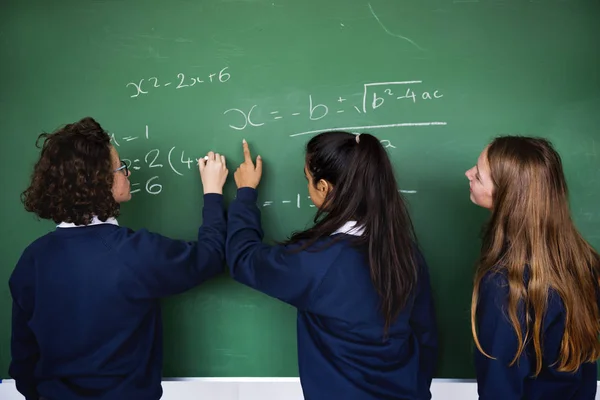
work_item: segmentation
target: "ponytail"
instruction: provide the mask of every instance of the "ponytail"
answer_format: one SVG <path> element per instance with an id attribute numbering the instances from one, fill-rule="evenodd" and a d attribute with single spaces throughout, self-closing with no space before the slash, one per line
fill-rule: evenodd
<path id="1" fill-rule="evenodd" d="M 380 309 L 385 321 L 385 333 L 413 295 L 417 283 L 416 238 L 410 216 L 398 188 L 393 168 L 386 151 L 377 138 L 369 134 L 354 135 L 346 132 L 333 131 L 323 133 L 312 138 L 306 146 L 306 165 L 313 178 L 313 185 L 323 178 L 333 186 L 315 217 L 315 225 L 308 230 L 294 234 L 288 243 L 306 241 L 301 248 L 306 248 L 319 239 L 330 235 L 346 222 L 353 220 L 364 229 L 364 234 L 353 239 L 355 245 L 367 247 L 371 280 L 380 298 Z"/>

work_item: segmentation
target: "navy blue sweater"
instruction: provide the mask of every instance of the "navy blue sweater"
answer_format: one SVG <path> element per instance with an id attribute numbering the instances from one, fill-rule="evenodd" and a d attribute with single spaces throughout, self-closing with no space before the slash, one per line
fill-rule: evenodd
<path id="1" fill-rule="evenodd" d="M 437 354 L 437 334 L 427 266 L 421 257 L 417 292 L 390 328 L 388 339 L 383 339 L 384 320 L 378 309 L 380 301 L 372 283 L 365 251 L 352 247 L 348 235 L 323 250 L 313 251 L 334 239 L 331 237 L 316 243 L 311 251 L 291 252 L 285 246 L 269 246 L 262 243 L 263 233 L 261 227 L 260 212 L 256 204 L 257 192 L 250 188 L 241 188 L 228 210 L 227 261 L 234 279 L 298 308 L 297 329 L 299 372 L 304 395 L 307 400 L 350 399 L 354 400 L 397 399 L 431 399 L 429 388 L 435 370 Z"/>
<path id="2" fill-rule="evenodd" d="M 531 340 L 515 365 L 509 366 L 515 355 L 518 347 L 518 340 L 507 313 L 509 287 L 506 274 L 500 271 L 490 273 L 483 278 L 479 292 L 479 302 L 477 312 L 478 337 L 484 351 L 496 359 L 491 359 L 476 351 L 475 360 L 479 398 L 483 400 L 515 400 L 519 399 L 536 400 L 594 400 L 596 391 L 597 363 L 587 363 L 581 366 L 577 372 L 571 373 L 558 372 L 553 365 L 558 358 L 565 327 L 565 310 L 559 295 L 552 289 L 549 294 L 547 311 L 543 323 L 543 367 L 537 378 L 533 378 L 535 371 L 535 352 Z M 522 304 L 518 314 L 524 327 L 524 309 Z"/>
<path id="3" fill-rule="evenodd" d="M 162 344 L 162 328 L 159 298 L 188 290 L 222 271 L 224 267 L 226 224 L 222 195 L 208 194 L 204 196 L 203 224 L 198 233 L 198 243 L 173 240 L 144 230 L 134 231 L 110 223 L 70 228 L 59 228 L 33 242 L 24 252 L 11 276 L 9 284 L 13 299 L 12 340 L 12 359 L 8 373 L 16 380 L 18 390 L 29 400 L 37 400 L 38 396 L 53 400 L 128 400 L 137 399 L 152 400 L 161 398 Z"/>

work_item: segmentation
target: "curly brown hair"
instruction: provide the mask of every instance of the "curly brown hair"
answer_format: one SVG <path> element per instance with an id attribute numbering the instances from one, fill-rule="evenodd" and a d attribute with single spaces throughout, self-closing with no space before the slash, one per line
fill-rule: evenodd
<path id="1" fill-rule="evenodd" d="M 65 222 L 81 225 L 88 225 L 95 215 L 104 222 L 107 218 L 119 216 L 119 205 L 115 200 L 112 193 L 114 174 L 111 158 L 110 136 L 92 117 L 86 117 L 77 122 L 65 126 L 50 134 L 44 133 L 40 134 L 35 144 L 42 151 L 32 173 L 30 185 L 21 195 L 21 199 L 27 211 L 35 213 L 39 218 L 52 220 L 56 223 Z"/>

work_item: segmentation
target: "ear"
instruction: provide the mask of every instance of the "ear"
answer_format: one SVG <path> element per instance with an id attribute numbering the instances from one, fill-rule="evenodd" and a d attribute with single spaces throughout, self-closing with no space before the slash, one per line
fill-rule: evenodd
<path id="1" fill-rule="evenodd" d="M 332 190 L 333 186 L 327 181 L 323 179 L 320 179 L 317 184 L 316 186 L 317 192 L 321 198 L 321 199 L 325 199 L 325 198 L 329 193 Z"/>

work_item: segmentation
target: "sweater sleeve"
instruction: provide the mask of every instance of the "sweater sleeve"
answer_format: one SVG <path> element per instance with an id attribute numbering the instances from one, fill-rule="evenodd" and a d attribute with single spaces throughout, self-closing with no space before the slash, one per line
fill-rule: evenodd
<path id="1" fill-rule="evenodd" d="M 12 310 L 11 341 L 11 361 L 9 367 L 9 374 L 15 381 L 17 389 L 27 400 L 38 400 L 37 381 L 35 377 L 35 370 L 39 357 L 39 349 L 37 341 L 29 325 L 33 312 L 35 291 L 33 286 L 35 278 L 33 260 L 25 252 L 18 262 L 9 281 L 9 285 L 13 301 Z"/>
<path id="2" fill-rule="evenodd" d="M 430 386 L 437 367 L 438 345 L 438 335 L 435 311 L 428 268 L 428 266 L 423 256 L 418 251 L 418 263 L 419 271 L 416 296 L 410 318 L 410 325 L 417 338 L 420 348 L 420 371 L 427 383 L 428 388 Z"/>
<path id="3" fill-rule="evenodd" d="M 495 359 L 489 358 L 476 349 L 475 363 L 478 386 L 479 398 L 483 400 L 515 400 L 523 398 L 524 392 L 524 383 L 530 371 L 530 362 L 525 351 L 512 367 L 510 364 L 516 354 L 518 347 L 518 338 L 509 319 L 507 310 L 509 289 L 506 277 L 501 272 L 493 272 L 485 276 L 482 280 L 479 292 L 479 299 L 477 309 L 477 323 L 478 337 L 483 350 Z M 524 310 L 521 305 L 518 310 L 518 315 L 522 326 L 524 326 Z"/>
<path id="4" fill-rule="evenodd" d="M 262 243 L 263 235 L 260 211 L 256 205 L 257 193 L 255 189 L 249 188 L 240 188 L 236 198 L 230 205 L 228 213 L 228 226 L 226 252 L 227 256 L 227 261 L 232 277 L 239 282 L 301 309 L 309 309 L 315 293 L 325 273 L 326 268 L 319 268 L 328 261 L 322 260 L 318 263 L 314 263 L 314 258 L 302 252 L 294 252 L 287 246 L 270 246 Z"/>
<path id="5" fill-rule="evenodd" d="M 137 283 L 134 297 L 144 298 L 159 298 L 181 293 L 196 286 L 223 271 L 225 260 L 226 220 L 222 194 L 218 194 L 204 194 L 203 222 L 198 231 L 197 241 L 190 242 L 171 239 L 161 235 L 149 232 L 143 229 L 135 232 L 119 245 L 119 253 L 129 267 L 134 279 Z"/>

